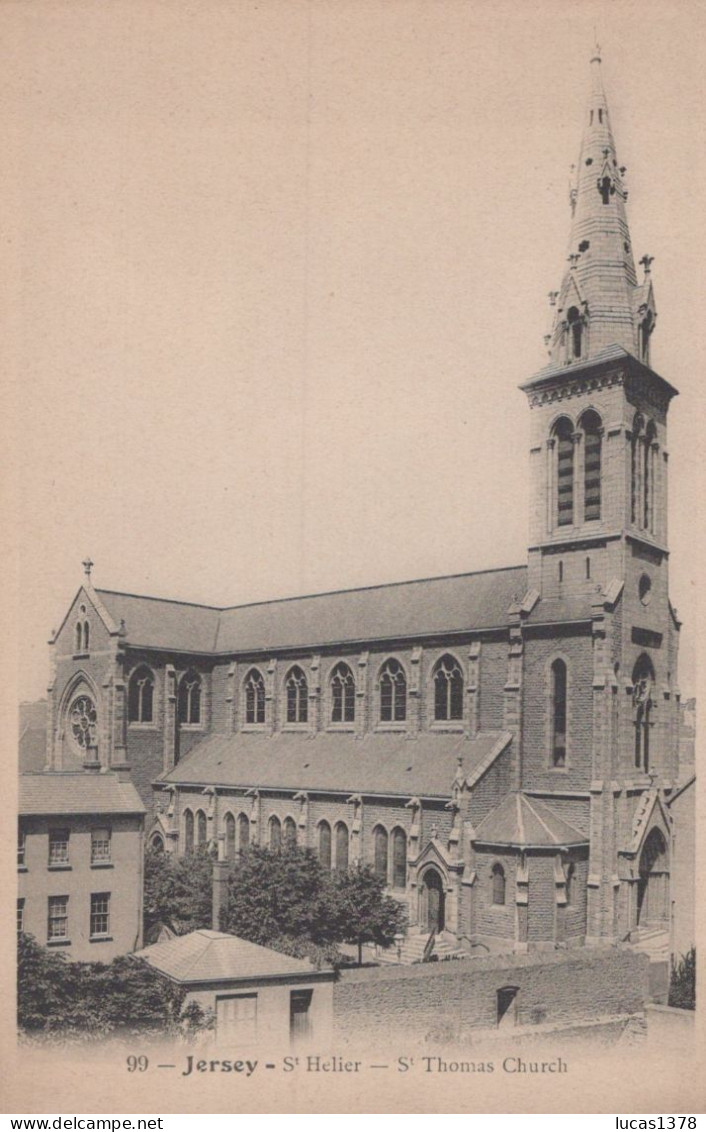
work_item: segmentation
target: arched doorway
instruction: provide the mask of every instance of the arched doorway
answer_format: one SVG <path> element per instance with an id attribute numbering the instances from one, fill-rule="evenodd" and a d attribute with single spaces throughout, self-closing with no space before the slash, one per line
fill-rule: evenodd
<path id="1" fill-rule="evenodd" d="M 420 888 L 420 924 L 423 930 L 441 932 L 445 927 L 445 895 L 443 879 L 437 869 L 431 867 L 424 873 Z"/>
<path id="2" fill-rule="evenodd" d="M 668 927 L 669 919 L 669 867 L 667 843 L 661 831 L 655 826 L 647 837 L 639 861 L 639 876 L 637 888 L 637 926 L 642 927 Z"/>

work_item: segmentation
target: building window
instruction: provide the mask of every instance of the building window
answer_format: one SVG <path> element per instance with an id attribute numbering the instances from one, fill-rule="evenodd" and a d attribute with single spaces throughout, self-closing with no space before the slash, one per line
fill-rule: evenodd
<path id="1" fill-rule="evenodd" d="M 295 666 L 290 672 L 286 681 L 286 718 L 288 724 L 306 723 L 308 718 L 308 687 L 306 677 L 301 668 Z"/>
<path id="2" fill-rule="evenodd" d="M 642 361 L 649 366 L 650 354 L 650 340 L 652 332 L 654 329 L 654 317 L 651 311 L 648 311 L 639 328 L 640 346 L 640 356 Z"/>
<path id="3" fill-rule="evenodd" d="M 602 423 L 598 414 L 592 411 L 588 411 L 584 415 L 581 422 L 584 435 L 584 520 L 589 521 L 598 520 L 601 516 L 601 471 L 602 449 Z"/>
<path id="4" fill-rule="evenodd" d="M 256 993 L 228 996 L 220 996 L 216 998 L 216 1033 L 219 1043 L 234 1042 L 241 1048 L 246 1048 L 249 1043 L 254 1042 L 257 1038 L 257 1007 L 258 997 Z"/>
<path id="5" fill-rule="evenodd" d="M 104 827 L 91 830 L 91 864 L 109 863 L 111 860 L 111 832 L 109 828 Z"/>
<path id="6" fill-rule="evenodd" d="M 557 526 L 572 525 L 574 520 L 574 451 L 573 428 L 572 423 L 566 418 L 561 418 L 554 427 L 553 434 L 556 441 L 557 458 L 556 456 Z"/>
<path id="7" fill-rule="evenodd" d="M 194 817 L 192 811 L 187 808 L 184 812 L 183 818 L 184 838 L 184 852 L 188 854 L 192 853 L 194 849 Z"/>
<path id="8" fill-rule="evenodd" d="M 24 916 L 25 898 L 17 898 L 17 932 L 18 936 L 24 932 Z"/>
<path id="9" fill-rule="evenodd" d="M 332 706 L 331 721 L 335 723 L 347 723 L 354 722 L 355 716 L 355 683 L 352 671 L 346 663 L 339 663 L 332 672 L 331 681 Z"/>
<path id="10" fill-rule="evenodd" d="M 240 813 L 238 817 L 238 852 L 241 857 L 245 856 L 248 852 L 250 839 L 250 821 L 248 817 L 245 813 Z"/>
<path id="11" fill-rule="evenodd" d="M 68 940 L 68 896 L 53 896 L 48 898 L 48 930 L 47 935 L 48 941 L 61 940 Z"/>
<path id="12" fill-rule="evenodd" d="M 89 651 L 90 633 L 89 621 L 85 620 L 79 620 L 76 625 L 75 630 L 75 653 L 79 654 L 84 653 Z M 86 607 L 81 607 L 82 613 Z"/>
<path id="13" fill-rule="evenodd" d="M 380 722 L 402 722 L 406 720 L 407 683 L 404 670 L 398 661 L 390 658 L 383 667 L 380 678 Z"/>
<path id="14" fill-rule="evenodd" d="M 155 852 L 162 853 L 165 851 L 165 844 L 162 835 L 158 833 L 153 833 L 150 843 L 151 847 Z"/>
<path id="15" fill-rule="evenodd" d="M 232 813 L 227 813 L 224 820 L 225 842 L 225 851 L 226 859 L 230 860 L 234 860 L 236 856 L 236 822 Z"/>
<path id="16" fill-rule="evenodd" d="M 374 873 L 386 883 L 388 878 L 388 834 L 384 827 L 378 825 L 373 832 L 374 848 Z"/>
<path id="17" fill-rule="evenodd" d="M 17 860 L 18 867 L 25 867 L 26 845 L 26 834 L 25 830 L 18 826 L 18 837 Z"/>
<path id="18" fill-rule="evenodd" d="M 557 658 L 551 666 L 551 718 L 552 722 L 551 751 L 552 766 L 556 768 L 564 767 L 566 763 L 567 711 L 567 666 L 563 660 Z"/>
<path id="19" fill-rule="evenodd" d="M 48 862 L 49 866 L 61 866 L 69 864 L 69 839 L 70 835 L 68 829 L 62 828 L 60 829 L 50 829 L 49 834 L 49 851 Z"/>
<path id="20" fill-rule="evenodd" d="M 507 986 L 497 990 L 496 995 L 497 1025 L 505 1027 L 517 1025 L 518 987 Z"/>
<path id="21" fill-rule="evenodd" d="M 496 906 L 503 906 L 506 902 L 506 880 L 504 868 L 501 864 L 497 863 L 493 865 L 491 872 L 492 894 L 492 904 Z"/>
<path id="22" fill-rule="evenodd" d="M 269 846 L 271 851 L 278 852 L 281 850 L 282 842 L 282 829 L 280 820 L 275 815 L 269 818 Z"/>
<path id="23" fill-rule="evenodd" d="M 574 902 L 575 866 L 576 865 L 572 862 L 567 867 L 565 875 L 566 906 L 571 906 Z"/>
<path id="24" fill-rule="evenodd" d="M 655 676 L 650 658 L 643 654 L 639 659 L 633 670 L 633 724 L 635 731 L 635 747 L 634 754 L 635 768 L 648 773 L 650 764 L 650 733 L 652 725 L 652 711 L 653 707 L 652 692 Z"/>
<path id="25" fill-rule="evenodd" d="M 178 698 L 178 716 L 180 724 L 199 724 L 201 720 L 201 679 L 199 675 L 189 671 L 182 678 L 179 685 Z"/>
<path id="26" fill-rule="evenodd" d="M 69 713 L 69 721 L 72 738 L 79 751 L 83 752 L 96 745 L 97 714 L 95 706 L 92 700 L 88 695 L 82 694 L 73 701 Z"/>
<path id="27" fill-rule="evenodd" d="M 266 701 L 264 680 L 261 673 L 256 669 L 252 669 L 248 674 L 245 681 L 245 722 L 250 725 L 265 724 L 265 707 Z"/>
<path id="28" fill-rule="evenodd" d="M 347 825 L 343 822 L 337 822 L 335 829 L 335 867 L 337 871 L 343 872 L 348 869 L 349 861 L 349 831 Z"/>
<path id="29" fill-rule="evenodd" d="M 396 889 L 405 889 L 407 882 L 407 838 L 404 830 L 398 827 L 392 832 L 392 886 Z"/>
<path id="30" fill-rule="evenodd" d="M 91 893 L 90 902 L 90 938 L 100 937 L 109 935 L 109 919 L 110 893 Z"/>
<path id="31" fill-rule="evenodd" d="M 313 995 L 313 989 L 304 989 L 290 991 L 290 1037 L 294 1043 L 299 1039 L 305 1039 L 311 1035 L 310 1007 Z"/>
<path id="32" fill-rule="evenodd" d="M 283 839 L 285 848 L 292 848 L 297 846 L 297 828 L 295 820 L 290 815 L 284 820 L 283 833 Z"/>
<path id="33" fill-rule="evenodd" d="M 200 848 L 205 846 L 207 842 L 207 819 L 203 810 L 199 809 L 196 813 L 195 817 L 196 825 L 196 847 Z"/>
<path id="34" fill-rule="evenodd" d="M 577 359 L 581 358 L 582 351 L 583 322 L 580 313 L 576 307 L 570 307 L 567 313 L 567 323 L 569 338 L 569 354 L 570 358 Z"/>
<path id="35" fill-rule="evenodd" d="M 331 869 L 331 828 L 328 822 L 322 821 L 319 825 L 318 830 L 319 852 L 319 858 L 322 866 L 327 869 Z"/>
<path id="36" fill-rule="evenodd" d="M 128 722 L 152 723 L 153 717 L 154 677 L 147 667 L 142 667 L 132 674 L 129 684 L 128 695 Z"/>
<path id="37" fill-rule="evenodd" d="M 435 708 L 435 720 L 440 721 L 462 720 L 463 715 L 463 676 L 458 662 L 450 654 L 439 659 L 434 672 Z"/>

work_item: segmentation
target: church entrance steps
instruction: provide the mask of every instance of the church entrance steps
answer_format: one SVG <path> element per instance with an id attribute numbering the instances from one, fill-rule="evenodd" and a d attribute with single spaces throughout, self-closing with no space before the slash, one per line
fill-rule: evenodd
<path id="1" fill-rule="evenodd" d="M 428 943 L 429 938 L 427 933 L 418 933 L 407 936 L 399 947 L 392 947 L 386 950 L 379 950 L 376 957 L 379 962 L 385 964 L 397 964 L 408 965 L 422 962 Z M 435 940 L 432 954 L 439 960 L 461 957 L 467 957 L 467 953 L 457 945 L 453 937 L 438 936 Z"/>

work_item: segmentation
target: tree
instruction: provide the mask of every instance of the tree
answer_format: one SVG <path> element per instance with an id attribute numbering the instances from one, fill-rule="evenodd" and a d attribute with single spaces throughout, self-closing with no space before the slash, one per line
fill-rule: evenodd
<path id="1" fill-rule="evenodd" d="M 204 1011 L 194 1003 L 184 1009 L 185 991 L 140 960 L 127 956 L 119 957 L 109 964 L 72 962 L 41 947 L 32 936 L 22 934 L 18 944 L 18 1025 L 24 1036 L 56 1037 L 61 1039 L 93 1037 L 119 1033 L 125 1036 L 163 1036 L 201 1028 L 210 1023 Z"/>
<path id="2" fill-rule="evenodd" d="M 385 882 L 368 866 L 355 868 L 337 875 L 335 885 L 338 925 L 338 939 L 358 945 L 358 963 L 362 964 L 362 946 L 364 942 L 374 942 L 384 947 L 390 946 L 396 937 L 406 929 L 406 911 L 400 903 L 384 894 Z"/>
<path id="3" fill-rule="evenodd" d="M 696 954 L 694 947 L 677 961 L 672 960 L 668 1005 L 674 1007 L 695 1010 Z"/>
<path id="4" fill-rule="evenodd" d="M 221 922 L 222 929 L 257 943 L 271 946 L 288 941 L 289 946 L 280 948 L 292 952 L 297 940 L 323 945 L 335 942 L 337 921 L 334 890 L 329 871 L 324 869 L 313 851 L 292 846 L 276 851 L 253 845 L 228 876 L 228 895 Z"/>
<path id="5" fill-rule="evenodd" d="M 212 924 L 212 881 L 213 859 L 209 851 L 202 848 L 183 857 L 165 853 L 149 847 L 145 852 L 144 889 L 144 927 L 146 939 L 151 928 L 160 923 L 168 925 L 175 933 L 180 935 L 199 928 L 210 928 Z"/>

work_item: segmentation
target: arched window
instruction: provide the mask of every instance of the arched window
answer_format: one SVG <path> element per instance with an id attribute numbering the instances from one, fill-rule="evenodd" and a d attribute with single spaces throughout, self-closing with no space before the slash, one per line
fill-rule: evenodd
<path id="1" fill-rule="evenodd" d="M 551 741 L 551 758 L 553 767 L 564 767 L 566 763 L 567 683 L 567 666 L 563 660 L 557 658 L 551 666 L 551 722 L 552 726 Z"/>
<path id="2" fill-rule="evenodd" d="M 83 630 L 82 623 L 78 621 L 75 627 L 74 652 L 79 654 L 82 650 L 82 634 Z"/>
<path id="3" fill-rule="evenodd" d="M 581 423 L 584 435 L 584 520 L 588 521 L 600 519 L 601 515 L 601 486 L 602 426 L 601 418 L 594 411 L 590 410 L 582 418 Z"/>
<path id="4" fill-rule="evenodd" d="M 392 834 L 392 886 L 396 889 L 405 889 L 407 882 L 407 839 L 405 831 L 401 828 L 397 827 Z"/>
<path id="5" fill-rule="evenodd" d="M 280 820 L 274 815 L 269 818 L 269 846 L 271 850 L 277 852 L 281 850 L 282 840 L 282 829 Z"/>
<path id="6" fill-rule="evenodd" d="M 557 526 L 572 525 L 574 520 L 574 451 L 573 428 L 571 421 L 564 417 L 557 422 L 553 431 L 557 449 L 556 466 L 556 474 Z"/>
<path id="7" fill-rule="evenodd" d="M 633 722 L 635 730 L 634 760 L 636 768 L 648 773 L 650 762 L 650 732 L 652 724 L 651 718 L 653 706 L 652 691 L 655 679 L 654 668 L 648 656 L 643 654 L 638 660 L 633 670 L 632 680 L 633 684 Z"/>
<path id="8" fill-rule="evenodd" d="M 178 716 L 180 724 L 199 724 L 201 720 L 201 678 L 197 673 L 190 671 L 185 674 L 180 681 L 178 695 Z"/>
<path id="9" fill-rule="evenodd" d="M 151 847 L 155 852 L 164 852 L 165 850 L 164 838 L 158 833 L 154 833 L 150 841 Z"/>
<path id="10" fill-rule="evenodd" d="M 374 846 L 374 870 L 375 874 L 387 883 L 388 875 L 388 834 L 385 828 L 381 826 L 376 826 L 373 832 Z"/>
<path id="11" fill-rule="evenodd" d="M 194 817 L 192 811 L 188 808 L 184 811 L 183 818 L 184 844 L 184 852 L 187 854 L 192 853 L 194 849 Z"/>
<path id="12" fill-rule="evenodd" d="M 453 656 L 445 655 L 436 664 L 434 674 L 435 711 L 434 718 L 438 721 L 462 720 L 463 716 L 463 676 L 459 665 Z"/>
<path id="13" fill-rule="evenodd" d="M 654 422 L 650 421 L 646 429 L 644 442 L 643 459 L 643 502 L 642 525 L 645 530 L 652 530 L 654 523 L 654 513 L 653 498 L 654 490 L 652 460 L 652 455 L 656 432 Z"/>
<path id="14" fill-rule="evenodd" d="M 68 714 L 68 722 L 73 742 L 81 755 L 97 745 L 97 711 L 91 696 L 82 694 L 75 698 L 71 704 Z"/>
<path id="15" fill-rule="evenodd" d="M 128 718 L 130 722 L 149 723 L 153 721 L 153 706 L 154 678 L 150 670 L 144 666 L 139 668 L 131 675 L 128 690 Z"/>
<path id="16" fill-rule="evenodd" d="M 576 870 L 573 862 L 567 866 L 565 877 L 566 906 L 571 906 L 574 902 L 574 894 L 575 874 Z"/>
<path id="17" fill-rule="evenodd" d="M 505 905 L 506 901 L 506 881 L 504 868 L 501 864 L 497 863 L 493 865 L 491 872 L 492 894 L 492 904 L 498 906 Z"/>
<path id="18" fill-rule="evenodd" d="M 206 845 L 207 841 L 207 820 L 204 811 L 199 809 L 196 813 L 196 843 L 197 847 L 202 847 Z"/>
<path id="19" fill-rule="evenodd" d="M 633 420 L 631 443 L 631 520 L 633 524 L 638 524 L 640 511 L 640 493 L 641 466 L 640 455 L 641 435 L 644 425 L 643 417 L 638 412 Z"/>
<path id="20" fill-rule="evenodd" d="M 234 860 L 236 856 L 236 823 L 235 818 L 232 813 L 228 812 L 225 816 L 224 826 L 225 836 L 225 855 L 227 860 Z"/>
<path id="21" fill-rule="evenodd" d="M 343 822 L 339 821 L 335 827 L 335 869 L 342 872 L 348 870 L 349 860 L 349 833 L 347 825 Z"/>
<path id="22" fill-rule="evenodd" d="M 284 821 L 283 832 L 283 840 L 285 848 L 292 848 L 297 846 L 297 828 L 296 823 L 292 817 L 288 816 Z"/>
<path id="23" fill-rule="evenodd" d="M 285 683 L 286 691 L 286 719 L 288 724 L 301 723 L 306 723 L 308 718 L 308 687 L 306 677 L 301 668 L 296 666 L 290 670 Z"/>
<path id="24" fill-rule="evenodd" d="M 246 855 L 248 851 L 250 840 L 250 821 L 247 815 L 241 812 L 238 817 L 237 821 L 238 841 L 238 852 L 241 857 Z"/>
<path id="25" fill-rule="evenodd" d="M 322 867 L 329 869 L 331 868 L 331 827 L 327 821 L 320 821 L 318 828 L 319 857 Z"/>
<path id="26" fill-rule="evenodd" d="M 407 685 L 405 672 L 400 663 L 395 659 L 391 659 L 386 662 L 381 671 L 380 680 L 380 722 L 402 722 L 406 720 Z"/>
<path id="27" fill-rule="evenodd" d="M 581 357 L 582 349 L 583 321 L 579 311 L 574 305 L 567 311 L 567 322 L 569 337 L 569 354 L 571 358 L 577 359 Z"/>
<path id="28" fill-rule="evenodd" d="M 245 692 L 245 724 L 265 724 L 265 684 L 261 673 L 256 669 L 251 669 L 247 676 L 244 684 Z"/>
<path id="29" fill-rule="evenodd" d="M 331 701 L 332 705 L 331 718 L 332 723 L 346 723 L 353 722 L 355 718 L 355 683 L 352 671 L 348 665 L 342 662 L 334 667 L 331 677 Z"/>
<path id="30" fill-rule="evenodd" d="M 654 317 L 652 312 L 648 311 L 645 317 L 640 324 L 639 332 L 640 340 L 640 359 L 647 365 L 649 365 L 650 351 L 650 341 L 651 335 L 654 329 Z"/>

